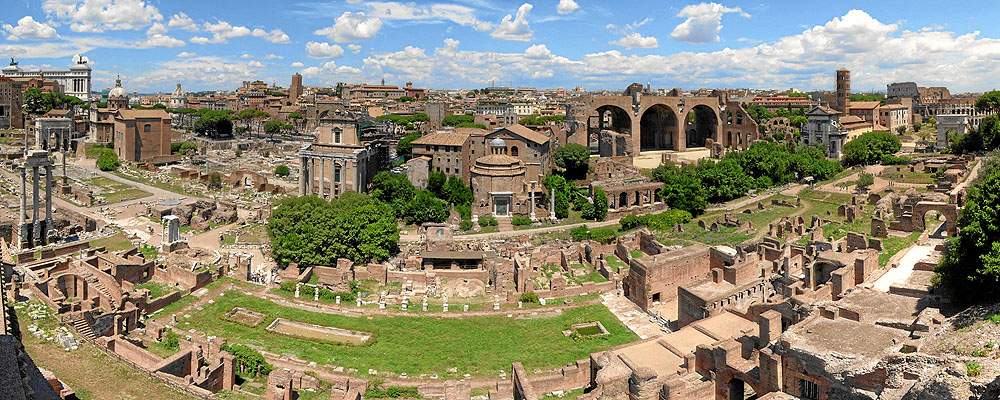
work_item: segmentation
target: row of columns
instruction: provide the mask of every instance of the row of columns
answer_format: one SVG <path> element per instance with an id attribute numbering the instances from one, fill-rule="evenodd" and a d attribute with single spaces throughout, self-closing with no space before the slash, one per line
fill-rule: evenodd
<path id="1" fill-rule="evenodd" d="M 330 180 L 329 189 L 330 197 L 336 197 L 338 189 L 338 185 L 343 183 L 336 181 L 337 177 L 336 173 L 338 168 L 343 172 L 343 165 L 330 159 L 330 166 L 333 170 L 332 176 L 326 176 L 327 164 L 327 159 L 320 157 L 314 158 L 306 156 L 302 156 L 300 160 L 301 165 L 300 180 L 299 184 L 300 188 L 300 195 L 304 196 L 308 195 L 317 194 L 322 198 L 326 198 L 327 189 L 326 181 Z M 318 193 L 314 193 L 314 181 L 318 179 Z M 317 176 L 313 173 L 318 169 Z"/>
<path id="2" fill-rule="evenodd" d="M 53 211 L 52 200 L 52 163 L 40 166 L 32 166 L 32 204 L 31 221 L 27 222 L 27 167 L 19 167 L 21 178 L 21 196 L 19 218 L 21 248 L 29 248 L 39 245 L 46 244 L 48 232 L 53 225 L 52 218 Z M 45 168 L 45 221 L 39 221 L 40 215 L 40 168 Z"/>

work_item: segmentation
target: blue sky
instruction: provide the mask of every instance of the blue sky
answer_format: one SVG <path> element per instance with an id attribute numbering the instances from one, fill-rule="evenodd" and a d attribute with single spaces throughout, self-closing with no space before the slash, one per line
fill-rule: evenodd
<path id="1" fill-rule="evenodd" d="M 741 1 L 695 2 L 652 0 L 615 1 L 565 0 L 458 0 L 395 2 L 344 1 L 130 0 L 6 0 L 0 12 L 0 57 L 17 57 L 24 67 L 64 67 L 80 52 L 93 63 L 97 88 L 108 87 L 119 73 L 130 91 L 170 91 L 178 81 L 189 90 L 233 89 L 241 80 L 260 79 L 287 85 L 291 73 L 302 72 L 308 86 L 364 81 L 413 82 L 416 86 L 438 88 L 476 88 L 491 84 L 620 90 L 630 82 L 650 83 L 656 87 L 729 87 L 827 89 L 833 87 L 833 70 L 841 66 L 852 69 L 855 90 L 881 90 L 892 81 L 916 81 L 922 85 L 945 85 L 956 91 L 984 91 L 1000 84 L 1000 5 L 995 1 L 965 1 L 961 7 L 941 7 L 942 2 L 918 1 Z"/>

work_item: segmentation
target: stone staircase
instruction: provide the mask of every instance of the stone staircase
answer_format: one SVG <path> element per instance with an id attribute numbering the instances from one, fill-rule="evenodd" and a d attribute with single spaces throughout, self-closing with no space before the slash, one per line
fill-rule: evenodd
<path id="1" fill-rule="evenodd" d="M 95 289 L 111 302 L 113 298 L 110 291 L 102 284 L 100 282 L 98 278 L 92 274 L 85 275 L 85 279 L 89 287 Z"/>
<path id="2" fill-rule="evenodd" d="M 93 340 L 97 338 L 97 335 L 93 331 L 90 325 L 82 315 L 76 315 L 68 323 L 83 337 L 88 340 Z"/>
<path id="3" fill-rule="evenodd" d="M 514 231 L 511 217 L 497 217 L 496 219 L 498 223 L 498 231 L 503 232 Z"/>

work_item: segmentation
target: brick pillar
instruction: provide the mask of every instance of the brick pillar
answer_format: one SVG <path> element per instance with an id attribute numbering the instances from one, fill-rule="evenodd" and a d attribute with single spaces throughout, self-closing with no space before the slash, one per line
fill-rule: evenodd
<path id="1" fill-rule="evenodd" d="M 227 352 L 222 352 L 223 375 L 222 390 L 232 390 L 234 385 L 235 379 L 235 373 L 233 360 L 233 356 Z"/>

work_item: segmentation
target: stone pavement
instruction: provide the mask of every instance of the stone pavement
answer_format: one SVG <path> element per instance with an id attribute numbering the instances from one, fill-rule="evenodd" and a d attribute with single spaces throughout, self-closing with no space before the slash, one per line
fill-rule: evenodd
<path id="1" fill-rule="evenodd" d="M 618 319 L 643 340 L 663 335 L 665 333 L 658 324 L 651 321 L 651 316 L 626 298 L 615 293 L 606 293 L 601 296 L 602 302 Z"/>

